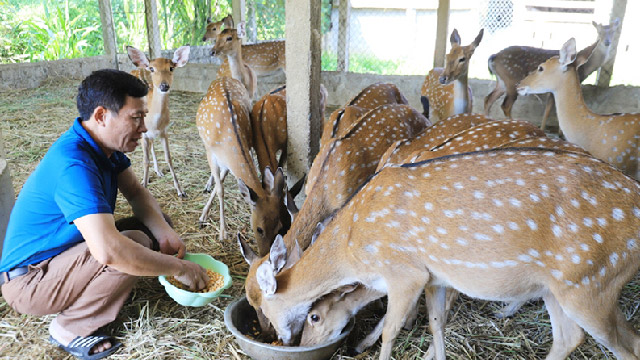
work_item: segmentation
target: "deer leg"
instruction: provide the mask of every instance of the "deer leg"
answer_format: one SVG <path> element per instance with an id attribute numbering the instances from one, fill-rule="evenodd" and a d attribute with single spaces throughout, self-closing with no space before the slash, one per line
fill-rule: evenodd
<path id="1" fill-rule="evenodd" d="M 212 187 L 214 184 L 214 179 L 213 175 L 210 175 L 207 182 L 205 186 L 205 188 L 203 192 L 208 193 L 209 193 L 212 191 Z"/>
<path id="2" fill-rule="evenodd" d="M 545 360 L 565 360 L 569 355 L 577 346 L 583 342 L 584 338 L 584 333 L 578 324 L 567 315 L 556 298 L 550 292 L 543 297 L 547 310 L 549 314 L 552 327 L 553 339 L 553 343 L 550 351 Z"/>
<path id="3" fill-rule="evenodd" d="M 389 287 L 388 296 L 387 312 L 384 318 L 382 337 L 382 345 L 379 360 L 386 360 L 390 359 L 394 342 L 412 308 L 416 305 L 419 296 L 426 281 L 426 280 L 421 283 L 415 282 L 409 283 L 395 284 Z"/>
<path id="4" fill-rule="evenodd" d="M 424 358 L 426 360 L 434 359 L 439 360 L 445 360 L 446 356 L 444 338 L 444 329 L 447 319 L 447 311 L 446 307 L 447 303 L 447 297 L 448 293 L 447 288 L 440 286 L 436 287 L 432 286 L 427 286 L 425 289 L 425 296 L 429 319 L 429 327 L 432 333 L 433 339 Z"/>
<path id="5" fill-rule="evenodd" d="M 554 94 L 548 94 L 546 102 L 545 110 L 543 116 L 541 124 L 541 130 L 544 131 L 546 127 L 546 123 L 551 111 L 555 104 L 555 99 L 553 95 Z"/>
<path id="6" fill-rule="evenodd" d="M 484 104 L 484 112 L 486 116 L 489 116 L 490 110 L 495 101 L 502 96 L 505 92 L 504 88 L 501 81 L 497 79 L 495 89 L 489 94 L 485 97 Z"/>
<path id="7" fill-rule="evenodd" d="M 165 134 L 161 139 L 165 156 L 165 159 L 168 165 L 173 180 L 174 186 L 176 189 L 179 197 L 186 198 L 186 193 L 182 190 L 175 173 L 173 167 L 169 150 L 168 138 Z"/>
<path id="8" fill-rule="evenodd" d="M 148 187 L 149 179 L 149 148 L 150 140 L 143 136 L 142 139 L 143 161 L 143 180 L 142 185 L 146 188 Z"/>
<path id="9" fill-rule="evenodd" d="M 516 313 L 524 304 L 526 302 L 522 301 L 513 301 L 511 302 L 510 302 L 495 313 L 495 316 L 499 318 L 505 318 L 510 317 Z"/>
<path id="10" fill-rule="evenodd" d="M 217 189 L 222 187 L 220 172 L 220 168 L 214 158 L 208 156 L 210 164 L 211 172 L 211 177 L 214 179 L 215 183 L 214 191 L 212 191 L 207 202 L 199 219 L 199 223 L 202 228 L 205 224 L 215 196 L 218 195 L 221 203 L 223 203 L 223 201 L 219 190 Z M 220 215 L 221 221 L 221 229 L 224 224 L 224 215 L 221 211 Z M 223 206 L 220 207 L 223 209 Z"/>
<path id="11" fill-rule="evenodd" d="M 147 139 L 149 140 L 149 144 L 150 152 L 152 156 L 154 166 L 154 170 L 156 173 L 158 177 L 162 177 L 163 175 L 161 171 L 160 170 L 155 152 L 152 139 Z"/>
<path id="12" fill-rule="evenodd" d="M 589 333 L 593 338 L 613 352 L 617 359 L 640 359 L 640 338 L 618 307 L 616 299 L 619 292 L 611 291 L 606 294 L 604 292 L 608 289 L 604 289 L 602 294 L 594 299 L 582 299 L 578 302 L 572 301 L 563 302 L 562 305 L 564 311 L 571 314 L 573 319 Z M 613 292 L 617 296 L 610 296 Z M 603 300 L 603 296 L 608 297 Z"/>
<path id="13" fill-rule="evenodd" d="M 512 119 L 511 112 L 513 105 L 515 102 L 518 96 L 516 89 L 515 90 L 515 87 L 507 89 L 507 94 L 501 106 L 504 113 L 507 118 Z"/>

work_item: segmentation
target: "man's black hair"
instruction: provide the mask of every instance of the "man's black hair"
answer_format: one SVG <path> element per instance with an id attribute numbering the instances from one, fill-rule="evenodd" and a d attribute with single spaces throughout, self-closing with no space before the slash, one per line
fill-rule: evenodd
<path id="1" fill-rule="evenodd" d="M 89 119 L 98 106 L 102 106 L 111 111 L 117 114 L 124 105 L 126 100 L 126 96 L 130 96 L 139 98 L 148 94 L 148 87 L 145 83 L 129 73 L 123 71 L 112 69 L 101 69 L 93 72 L 83 80 L 78 89 L 77 100 L 77 106 L 79 114 L 83 121 Z"/>

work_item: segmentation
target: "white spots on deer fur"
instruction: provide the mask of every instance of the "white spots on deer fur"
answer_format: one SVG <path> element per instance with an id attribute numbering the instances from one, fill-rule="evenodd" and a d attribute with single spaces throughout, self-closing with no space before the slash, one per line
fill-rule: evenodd
<path id="1" fill-rule="evenodd" d="M 534 202 L 538 202 L 540 201 L 540 197 L 536 194 L 535 193 L 531 193 L 529 196 L 532 201 Z"/>
<path id="2" fill-rule="evenodd" d="M 430 257 L 428 258 L 435 262 L 439 262 L 439 259 L 435 256 L 431 254 L 427 257 Z"/>
<path id="3" fill-rule="evenodd" d="M 554 235 L 554 236 L 559 237 L 563 236 L 562 235 L 562 228 L 558 225 L 553 225 L 552 227 L 552 231 Z"/>
<path id="4" fill-rule="evenodd" d="M 372 254 L 376 254 L 379 250 L 376 246 L 369 244 L 370 245 L 366 245 L 364 248 L 365 251 Z"/>
<path id="5" fill-rule="evenodd" d="M 481 233 L 474 233 L 473 235 L 474 239 L 481 241 L 491 241 L 493 240 L 489 235 Z"/>
<path id="6" fill-rule="evenodd" d="M 465 246 L 469 245 L 468 244 L 467 240 L 466 240 L 462 238 L 457 238 L 456 241 L 459 245 Z"/>
<path id="7" fill-rule="evenodd" d="M 593 220 L 590 218 L 584 218 L 583 220 L 583 224 L 588 227 L 592 227 L 593 225 Z"/>
<path id="8" fill-rule="evenodd" d="M 357 222 L 358 218 L 358 214 L 356 212 L 353 216 L 353 222 Z"/>
<path id="9" fill-rule="evenodd" d="M 623 220 L 625 216 L 623 210 L 619 208 L 614 208 L 612 212 L 613 219 L 617 221 L 621 221 Z"/>
<path id="10" fill-rule="evenodd" d="M 504 232 L 504 226 L 503 226 L 499 224 L 495 224 L 497 225 L 493 225 L 492 228 L 497 234 L 503 234 Z"/>
<path id="11" fill-rule="evenodd" d="M 400 223 L 397 221 L 391 221 L 386 224 L 384 224 L 388 227 L 392 228 L 396 228 L 400 227 Z"/>
<path id="12" fill-rule="evenodd" d="M 515 207 L 520 207 L 521 205 L 521 201 L 515 198 L 510 198 L 509 201 L 510 204 Z"/>
<path id="13" fill-rule="evenodd" d="M 528 219 L 525 221 L 528 226 L 532 231 L 536 231 L 538 228 L 538 226 L 536 222 L 532 219 Z"/>
<path id="14" fill-rule="evenodd" d="M 405 215 L 407 214 L 407 210 L 403 209 L 395 209 L 394 212 L 399 215 Z"/>
<path id="15" fill-rule="evenodd" d="M 630 250 L 636 250 L 638 246 L 637 243 L 636 239 L 629 239 L 627 242 L 627 249 Z"/>
<path id="16" fill-rule="evenodd" d="M 596 218 L 596 220 L 599 226 L 603 227 L 607 225 L 607 220 L 604 218 Z"/>
<path id="17" fill-rule="evenodd" d="M 592 205 L 595 206 L 597 205 L 597 201 L 595 196 L 591 196 L 585 191 L 584 190 L 581 194 L 582 198 L 586 200 Z"/>
<path id="18" fill-rule="evenodd" d="M 484 193 L 476 190 L 473 194 L 474 198 L 479 199 L 483 199 L 484 197 Z"/>
<path id="19" fill-rule="evenodd" d="M 450 247 L 449 248 L 448 244 L 444 243 L 440 243 L 441 248 L 444 248 L 442 249 L 448 250 Z"/>
<path id="20" fill-rule="evenodd" d="M 418 251 L 419 250 L 415 247 L 409 246 L 403 246 L 396 244 L 391 243 L 389 246 L 392 249 L 401 252 L 409 252 L 414 253 Z"/>
<path id="21" fill-rule="evenodd" d="M 429 202 L 426 202 L 424 206 L 426 211 L 427 210 L 429 211 L 433 210 L 433 204 Z"/>
<path id="22" fill-rule="evenodd" d="M 494 204 L 494 205 L 500 207 L 504 205 L 503 201 L 499 199 L 494 199 L 492 200 Z"/>
<path id="23" fill-rule="evenodd" d="M 579 208 L 580 206 L 580 204 L 578 200 L 576 199 L 571 199 L 570 201 L 571 205 L 575 207 L 575 208 Z"/>
<path id="24" fill-rule="evenodd" d="M 563 278 L 563 274 L 562 271 L 556 269 L 552 269 L 554 270 L 551 270 L 551 275 L 558 280 L 561 280 Z"/>
<path id="25" fill-rule="evenodd" d="M 517 179 L 516 182 L 517 185 L 521 186 L 525 186 L 525 181 L 522 179 Z"/>
<path id="26" fill-rule="evenodd" d="M 532 261 L 533 260 L 531 256 L 524 254 L 518 255 L 518 260 L 528 263 Z"/>
<path id="27" fill-rule="evenodd" d="M 429 224 L 430 222 L 430 218 L 426 217 L 421 217 L 421 221 L 426 224 Z"/>
<path id="28" fill-rule="evenodd" d="M 619 255 L 615 252 L 613 252 L 609 257 L 609 259 L 613 267 L 615 267 L 616 266 L 619 259 Z"/>
<path id="29" fill-rule="evenodd" d="M 439 241 L 435 236 L 431 235 L 430 234 L 428 238 L 430 242 L 434 243 L 434 244 L 439 242 Z"/>
<path id="30" fill-rule="evenodd" d="M 599 272 L 599 274 L 602 278 L 603 277 L 606 275 L 606 268 L 604 267 L 602 267 Z"/>
<path id="31" fill-rule="evenodd" d="M 603 243 L 603 239 L 601 235 L 597 233 L 595 233 L 593 234 L 593 238 L 597 243 L 601 244 Z"/>
<path id="32" fill-rule="evenodd" d="M 447 234 L 447 230 L 445 228 L 441 227 L 437 227 L 436 230 L 436 232 L 442 235 L 443 235 Z"/>

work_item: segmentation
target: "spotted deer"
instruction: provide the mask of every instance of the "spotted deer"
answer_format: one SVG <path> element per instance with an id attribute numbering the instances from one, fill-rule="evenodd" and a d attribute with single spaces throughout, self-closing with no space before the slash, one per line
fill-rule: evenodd
<path id="1" fill-rule="evenodd" d="M 452 288 L 471 297 L 495 301 L 520 301 L 542 297 L 551 320 L 553 340 L 547 359 L 564 359 L 584 340 L 584 330 L 621 359 L 637 359 L 640 355 L 640 338 L 616 305 L 622 288 L 640 269 L 640 184 L 607 164 L 590 156 L 547 149 L 524 148 L 519 149 L 497 149 L 455 155 L 384 169 L 372 176 L 333 217 L 317 237 L 314 244 L 301 255 L 293 256 L 281 237 L 277 237 L 272 246 L 269 259 L 256 268 L 257 283 L 246 289 L 249 301 L 254 306 L 259 302 L 262 313 L 270 321 L 285 344 L 290 344 L 301 331 L 312 304 L 326 294 L 357 284 L 387 295 L 388 301 L 382 335 L 381 360 L 390 359 L 394 341 L 408 313 L 427 286 L 426 298 L 435 359 L 445 360 L 444 337 L 446 288 Z"/>
<path id="2" fill-rule="evenodd" d="M 274 40 L 272 41 L 265 41 L 252 44 L 241 45 L 243 57 L 243 61 L 255 71 L 256 75 L 263 75 L 270 74 L 280 69 L 285 70 L 285 40 Z M 203 37 L 203 41 L 214 39 L 217 43 L 217 38 L 220 33 L 225 30 L 234 28 L 234 23 L 231 15 L 228 15 L 220 21 L 213 22 L 208 17 L 205 35 Z M 230 61 L 224 60 L 217 73 L 217 77 L 225 76 L 229 76 L 230 68 Z"/>
<path id="3" fill-rule="evenodd" d="M 211 56 L 225 57 L 229 65 L 229 71 L 217 78 L 226 76 L 239 80 L 246 88 L 251 99 L 255 99 L 257 91 L 257 78 L 255 72 L 248 64 L 244 62 L 242 52 L 241 39 L 245 37 L 244 23 L 240 23 L 237 29 L 224 29 L 218 36 L 215 45 L 211 51 Z"/>
<path id="4" fill-rule="evenodd" d="M 510 46 L 489 57 L 488 63 L 489 71 L 496 76 L 496 88 L 488 94 L 484 101 L 484 112 L 488 115 L 493 104 L 496 100 L 506 93 L 501 107 L 506 117 L 511 118 L 511 110 L 518 96 L 517 87 L 520 81 L 536 69 L 538 65 L 550 58 L 559 54 L 559 50 L 551 50 L 525 46 Z M 598 37 L 595 43 L 590 46 L 594 48 L 588 61 L 578 68 L 580 82 L 584 81 L 588 76 L 610 60 L 611 46 L 614 36 L 620 24 L 620 20 L 616 18 L 611 24 L 607 25 L 591 22 L 597 31 Z M 551 95 L 546 101 L 545 110 L 541 124 L 541 129 L 545 130 L 547 118 L 554 105 L 554 99 Z M 589 51 L 588 48 L 582 51 Z"/>
<path id="5" fill-rule="evenodd" d="M 286 86 L 282 85 L 277 87 L 261 97 L 253 106 L 251 119 L 253 132 L 253 144 L 261 172 L 268 166 L 273 169 L 284 166 L 286 162 L 287 152 L 287 119 L 286 96 Z M 320 104 L 320 115 L 323 120 L 328 93 L 326 89 L 321 83 L 320 88 L 321 99 Z"/>
<path id="6" fill-rule="evenodd" d="M 407 105 L 408 101 L 395 85 L 390 83 L 374 83 L 364 88 L 355 96 L 346 103 L 342 108 L 335 110 L 324 124 L 323 131 L 320 142 L 321 146 L 327 143 L 330 139 L 342 137 L 349 128 L 363 115 L 370 110 L 374 109 L 381 105 L 388 104 L 403 104 Z"/>
<path id="7" fill-rule="evenodd" d="M 630 176 L 640 179 L 638 172 L 638 154 L 640 139 L 640 114 L 600 115 L 593 112 L 588 108 L 584 101 L 576 68 L 582 65 L 590 57 L 588 52 L 576 53 L 575 40 L 572 38 L 564 44 L 557 57 L 553 57 L 540 64 L 535 72 L 523 79 L 518 87 L 518 94 L 523 95 L 551 92 L 556 99 L 556 110 L 560 127 L 568 141 L 572 142 L 582 147 L 594 156 L 611 164 Z"/>
<path id="8" fill-rule="evenodd" d="M 266 253 L 271 242 L 282 226 L 281 218 L 284 201 L 284 177 L 280 168 L 273 174 L 269 168 L 263 174 L 263 182 L 259 180 L 250 151 L 252 144 L 252 137 L 250 119 L 250 100 L 245 87 L 236 79 L 225 77 L 212 81 L 198 108 L 196 116 L 196 125 L 205 147 L 207 158 L 215 185 L 199 219 L 201 225 L 205 225 L 214 196 L 218 195 L 220 215 L 220 240 L 226 239 L 226 226 L 224 210 L 224 192 L 223 181 L 229 171 L 237 178 L 241 193 L 252 209 L 251 224 L 258 238 L 258 251 Z"/>
<path id="9" fill-rule="evenodd" d="M 143 135 L 142 141 L 143 157 L 143 186 L 148 188 L 149 178 L 149 153 L 152 157 L 155 172 L 159 177 L 163 176 L 158 164 L 152 141 L 158 137 L 162 144 L 165 156 L 178 196 L 183 198 L 187 196 L 180 185 L 174 170 L 170 155 L 167 129 L 170 125 L 169 102 L 169 94 L 173 80 L 175 68 L 184 66 L 188 61 L 190 50 L 190 46 L 182 46 L 175 51 L 173 59 L 157 58 L 150 61 L 143 52 L 131 46 L 127 46 L 127 52 L 130 59 L 137 69 L 132 71 L 134 75 L 149 85 L 148 101 L 149 111 L 145 118 L 145 126 L 148 130 Z"/>
<path id="10" fill-rule="evenodd" d="M 450 36 L 451 48 L 450 52 L 446 56 L 445 68 L 435 68 L 430 71 L 426 77 L 421 90 L 422 101 L 425 108 L 425 115 L 434 123 L 456 114 L 465 113 L 470 113 L 472 110 L 472 98 L 471 89 L 468 85 L 468 69 L 471 58 L 482 39 L 484 29 L 481 29 L 474 41 L 470 44 L 466 46 L 461 46 L 461 40 L 457 30 L 455 28 Z"/>
<path id="11" fill-rule="evenodd" d="M 297 242 L 305 250 L 310 244 L 318 225 L 334 211 L 342 206 L 347 199 L 373 174 L 380 157 L 391 143 L 397 139 L 413 136 L 425 127 L 430 125 L 429 121 L 419 112 L 407 105 L 393 104 L 380 106 L 361 117 L 343 137 L 332 140 L 322 147 L 311 167 L 305 188 L 307 196 L 284 239 L 288 247 L 292 248 Z M 256 279 L 255 268 L 268 259 L 267 255 L 261 258 L 239 238 L 242 251 L 251 268 L 245 282 L 254 285 L 249 287 L 255 289 Z M 268 328 L 268 324 L 260 317 L 259 300 L 250 301 L 257 311 L 263 330 Z M 259 297 L 259 292 L 247 295 L 251 300 L 253 295 Z"/>

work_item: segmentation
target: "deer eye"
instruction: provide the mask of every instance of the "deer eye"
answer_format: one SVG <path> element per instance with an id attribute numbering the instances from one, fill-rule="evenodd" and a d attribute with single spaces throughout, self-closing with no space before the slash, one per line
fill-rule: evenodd
<path id="1" fill-rule="evenodd" d="M 538 68 L 539 73 L 540 72 L 544 71 L 544 69 L 542 65 L 541 64 Z"/>
<path id="2" fill-rule="evenodd" d="M 169 69 L 172 73 L 174 71 L 175 67 L 170 67 Z"/>
<path id="3" fill-rule="evenodd" d="M 232 37 L 230 35 L 228 38 L 227 36 L 227 41 L 232 41 Z"/>
<path id="4" fill-rule="evenodd" d="M 459 59 L 460 64 L 461 63 L 467 60 L 465 59 L 467 58 L 463 57 Z"/>
<path id="5" fill-rule="evenodd" d="M 257 230 L 258 234 L 262 235 L 264 234 L 264 230 L 260 227 L 258 227 Z"/>
<path id="6" fill-rule="evenodd" d="M 155 71 L 154 67 L 150 67 L 147 69 L 151 72 L 155 72 Z"/>
<path id="7" fill-rule="evenodd" d="M 310 320 L 313 322 L 317 322 L 321 319 L 320 318 L 317 314 L 314 314 L 310 315 Z"/>

